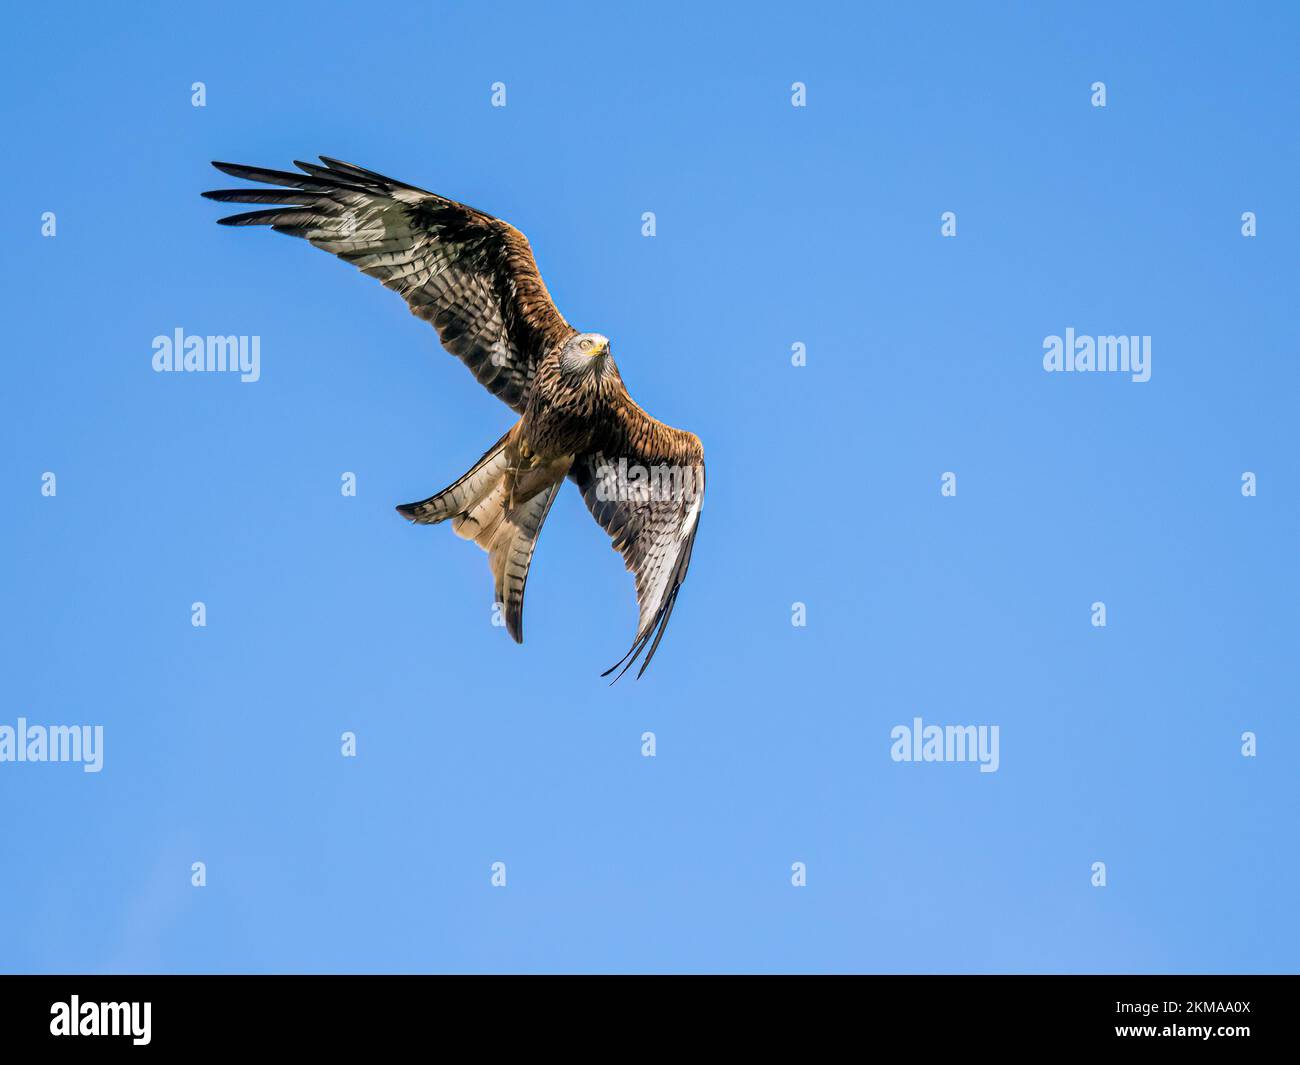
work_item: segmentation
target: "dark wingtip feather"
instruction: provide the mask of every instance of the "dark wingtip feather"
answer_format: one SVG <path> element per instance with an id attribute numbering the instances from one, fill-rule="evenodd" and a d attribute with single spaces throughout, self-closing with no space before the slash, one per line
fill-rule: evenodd
<path id="1" fill-rule="evenodd" d="M 619 680 L 637 661 L 649 640 L 659 625 L 662 614 L 656 616 L 644 633 L 640 634 L 626 654 L 617 662 L 601 674 L 602 678 L 623 667 L 610 683 L 611 686 Z M 638 678 L 645 671 L 643 666 Z"/>
<path id="2" fill-rule="evenodd" d="M 339 189 L 364 191 L 361 187 L 344 180 L 343 176 L 318 170 L 318 174 L 303 174 L 213 160 L 212 165 L 223 173 L 242 179 L 270 185 L 310 191 L 323 192 Z"/>
<path id="3" fill-rule="evenodd" d="M 221 202 L 274 204 L 306 206 L 318 204 L 323 194 L 278 188 L 246 188 L 236 189 L 209 190 L 201 193 L 202 197 Z"/>
<path id="4" fill-rule="evenodd" d="M 689 548 L 678 560 L 673 588 L 649 625 L 623 657 L 600 676 L 605 677 L 623 665 L 622 669 L 610 684 L 616 683 L 637 661 L 649 642 L 649 650 L 636 675 L 638 680 L 643 676 L 654 657 L 674 609 L 689 562 Z"/>
<path id="5" fill-rule="evenodd" d="M 637 680 L 643 675 L 654 657 L 658 646 L 665 632 L 675 604 L 680 588 L 680 583 L 674 589 L 661 611 L 660 618 L 658 622 L 658 631 L 637 674 Z"/>
<path id="6" fill-rule="evenodd" d="M 374 182 L 396 188 L 401 188 L 417 191 L 426 191 L 366 168 L 337 159 L 329 156 L 321 155 L 320 159 L 329 169 L 334 174 L 349 180 L 364 180 L 368 182 Z"/>
<path id="7" fill-rule="evenodd" d="M 641 641 L 639 636 L 623 657 L 606 670 L 599 675 L 603 678 L 606 677 L 621 667 L 634 652 Z M 621 678 L 622 674 L 621 672 L 610 683 L 611 685 Z"/>
<path id="8" fill-rule="evenodd" d="M 296 224 L 299 220 L 293 216 L 307 213 L 295 208 L 276 207 L 271 209 L 236 214 L 218 219 L 218 224 L 232 226 L 269 225 L 279 230 L 282 226 Z"/>

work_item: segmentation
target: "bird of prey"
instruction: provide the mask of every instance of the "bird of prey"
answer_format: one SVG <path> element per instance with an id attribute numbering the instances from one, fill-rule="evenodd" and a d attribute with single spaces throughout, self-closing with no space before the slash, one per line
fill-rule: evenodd
<path id="1" fill-rule="evenodd" d="M 453 531 L 486 550 L 507 632 L 522 643 L 522 609 L 527 576 L 542 525 L 564 478 L 573 480 L 635 579 L 640 615 L 635 639 L 622 659 L 602 675 L 626 673 L 648 647 L 638 678 L 653 659 L 686 575 L 700 518 L 704 486 L 703 448 L 697 436 L 653 419 L 628 395 L 605 336 L 573 329 L 553 304 L 525 236 L 508 223 L 466 205 L 360 167 L 322 156 L 321 164 L 294 162 L 302 174 L 214 161 L 217 170 L 262 186 L 203 193 L 215 201 L 274 206 L 219 219 L 225 226 L 268 225 L 275 231 L 300 237 L 350 263 L 402 296 L 414 314 L 432 324 L 446 350 L 463 361 L 477 379 L 521 417 L 458 481 L 427 499 L 396 507 L 401 516 L 422 525 L 451 520 Z"/>

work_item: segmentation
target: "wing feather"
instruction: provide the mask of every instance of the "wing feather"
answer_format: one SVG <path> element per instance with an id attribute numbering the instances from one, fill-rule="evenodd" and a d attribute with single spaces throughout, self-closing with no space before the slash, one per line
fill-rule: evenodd
<path id="1" fill-rule="evenodd" d="M 357 166 L 322 156 L 322 164 L 296 162 L 302 174 L 214 161 L 213 165 L 224 173 L 277 188 L 215 190 L 202 195 L 221 202 L 281 205 L 219 219 L 223 225 L 269 225 L 276 231 L 300 237 L 350 263 L 404 297 L 413 313 L 434 326 L 445 349 L 462 360 L 483 385 L 522 414 L 537 365 L 548 350 L 575 333 L 553 304 L 524 235 L 509 224 L 473 208 Z"/>
<path id="2" fill-rule="evenodd" d="M 636 676 L 641 677 L 652 660 L 669 621 L 688 569 L 702 509 L 705 479 L 702 445 L 696 436 L 653 419 L 628 398 L 614 408 L 614 415 L 597 449 L 577 459 L 571 473 L 597 523 L 605 529 L 635 580 L 639 607 L 638 631 L 629 651 L 603 675 L 622 668 L 615 681 L 634 665 L 643 652 L 647 652 Z"/>

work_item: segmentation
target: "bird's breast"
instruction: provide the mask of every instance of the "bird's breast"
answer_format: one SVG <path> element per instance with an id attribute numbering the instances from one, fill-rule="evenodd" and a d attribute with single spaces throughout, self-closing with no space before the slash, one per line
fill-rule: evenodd
<path id="1" fill-rule="evenodd" d="M 549 458 L 582 453 L 589 449 L 597 419 L 592 404 L 584 401 L 584 397 L 550 397 L 538 396 L 529 406 L 524 418 L 523 433 L 529 448 L 539 456 Z"/>

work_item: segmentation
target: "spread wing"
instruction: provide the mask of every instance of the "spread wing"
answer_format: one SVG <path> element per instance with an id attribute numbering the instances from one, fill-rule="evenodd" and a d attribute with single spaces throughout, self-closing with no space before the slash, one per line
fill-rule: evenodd
<path id="1" fill-rule="evenodd" d="M 641 676 L 649 665 L 666 628 L 688 568 L 702 508 L 705 477 L 702 445 L 695 435 L 660 423 L 626 398 L 615 405 L 610 423 L 602 428 L 600 448 L 578 458 L 571 472 L 594 518 L 610 536 L 635 578 L 639 610 L 638 634 L 626 655 L 603 675 L 621 667 L 620 678 L 649 646 L 637 676 Z"/>
<path id="2" fill-rule="evenodd" d="M 434 325 L 446 350 L 459 357 L 491 392 L 522 414 L 537 364 L 549 349 L 575 332 L 552 303 L 525 236 L 509 224 L 460 203 L 346 163 L 321 156 L 324 166 L 296 161 L 302 175 L 214 161 L 215 168 L 236 177 L 277 187 L 204 192 L 205 197 L 224 202 L 287 205 L 220 218 L 223 225 L 269 225 L 276 231 L 300 237 L 354 265 L 406 299 L 413 313 Z"/>

